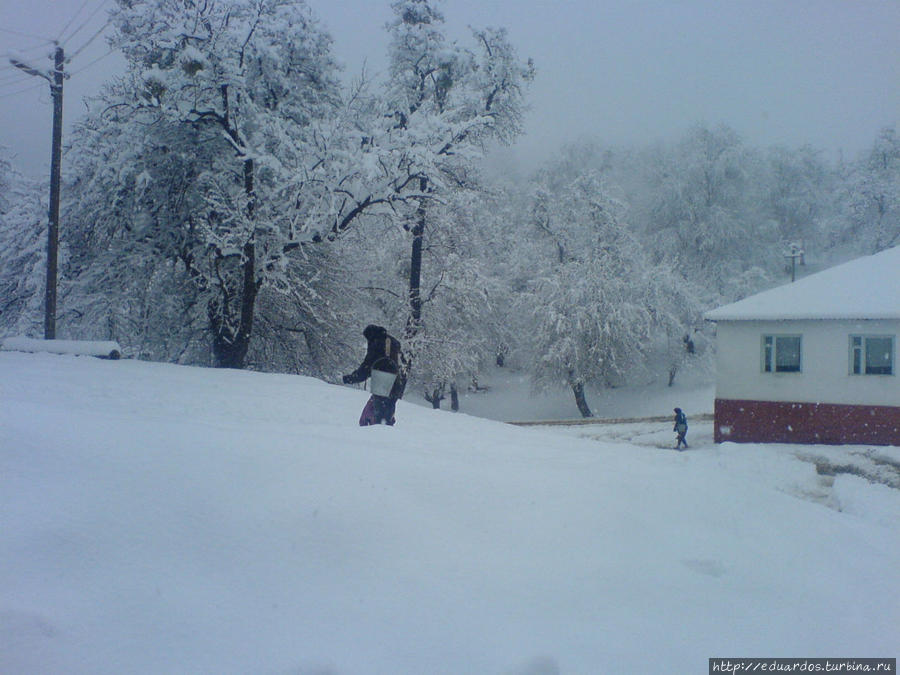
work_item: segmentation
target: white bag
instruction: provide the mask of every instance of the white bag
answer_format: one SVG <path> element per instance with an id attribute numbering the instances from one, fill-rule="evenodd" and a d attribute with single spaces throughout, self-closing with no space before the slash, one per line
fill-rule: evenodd
<path id="1" fill-rule="evenodd" d="M 397 374 L 379 370 L 372 368 L 370 378 L 371 382 L 370 387 L 372 393 L 379 396 L 385 397 L 389 397 L 391 391 L 397 378 Z"/>

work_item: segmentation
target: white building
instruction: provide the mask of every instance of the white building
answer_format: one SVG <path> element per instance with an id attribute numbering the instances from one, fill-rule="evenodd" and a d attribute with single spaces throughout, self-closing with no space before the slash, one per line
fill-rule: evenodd
<path id="1" fill-rule="evenodd" d="M 844 443 L 900 445 L 900 382 L 897 359 L 897 337 L 900 333 L 900 246 L 872 256 L 860 258 L 706 313 L 705 318 L 717 324 L 718 365 L 715 410 L 715 441 L 755 442 Z"/>

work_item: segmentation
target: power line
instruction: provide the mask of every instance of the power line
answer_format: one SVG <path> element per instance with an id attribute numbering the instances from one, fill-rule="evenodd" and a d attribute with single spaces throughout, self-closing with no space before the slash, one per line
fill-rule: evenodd
<path id="1" fill-rule="evenodd" d="M 15 73 L 10 73 L 0 79 L 0 99 L 6 99 L 40 88 L 42 84 L 37 84 L 3 92 L 2 89 L 19 86 L 28 79 L 20 77 Z M 66 58 L 66 62 L 70 62 L 87 48 L 110 24 L 109 19 L 84 43 Z M 107 4 L 108 0 L 102 0 L 73 33 L 65 39 L 70 40 L 89 23 L 103 7 Z M 65 73 L 67 77 L 84 71 L 115 52 L 114 48 L 76 70 Z M 60 39 L 87 6 L 90 0 L 84 0 L 81 6 L 67 23 L 60 33 Z M 52 40 L 45 40 L 38 46 L 30 47 L 25 51 L 31 51 L 44 48 L 48 45 L 54 44 L 59 46 L 59 42 Z M 7 29 L 0 29 L 5 32 L 25 37 L 42 38 Z M 0 66 L 0 72 L 7 71 L 14 71 L 19 67 L 13 64 Z"/>
<path id="2" fill-rule="evenodd" d="M 62 29 L 56 39 L 57 43 L 61 41 L 62 36 L 88 4 L 89 0 L 84 0 L 79 8 L 73 16 L 69 20 Z"/>
<path id="3" fill-rule="evenodd" d="M 27 79 L 22 72 L 19 72 L 0 78 L 0 88 L 12 86 L 16 85 L 27 80 Z"/>
<path id="4" fill-rule="evenodd" d="M 49 38 L 45 35 L 38 35 L 6 28 L 0 28 L 0 32 L 41 41 L 36 45 L 21 48 L 12 51 L 23 55 L 41 50 L 50 45 L 58 45 L 70 40 L 78 33 L 86 27 L 101 9 L 108 4 L 109 0 L 102 0 L 77 28 L 63 41 L 63 36 L 86 7 L 91 0 L 84 0 L 82 4 L 61 30 L 56 40 Z M 102 28 L 80 47 L 69 58 L 78 54 L 85 48 L 101 33 L 109 26 L 108 20 Z M 5 70 L 10 66 L 2 66 L 0 70 Z"/>
<path id="5" fill-rule="evenodd" d="M 18 90 L 10 92 L 4 94 L 0 94 L 0 99 L 10 98 L 16 95 L 26 92 L 45 87 L 46 85 L 42 83 L 34 85 Z"/>
<path id="6" fill-rule="evenodd" d="M 107 4 L 108 0 L 101 0 L 100 4 L 93 10 L 81 24 L 80 26 L 61 42 L 62 43 L 69 41 L 78 33 L 87 26 L 97 13 Z M 105 28 L 108 22 L 104 27 Z"/>
<path id="7" fill-rule="evenodd" d="M 69 76 L 74 75 L 80 73 L 89 68 L 101 60 L 104 59 L 115 52 L 116 48 L 112 48 L 101 56 L 96 58 L 90 62 L 86 64 L 77 70 L 69 71 Z"/>
<path id="8" fill-rule="evenodd" d="M 55 41 L 46 37 L 12 30 L 10 29 L 0 28 L 0 32 L 3 32 L 22 37 L 41 40 L 46 41 L 47 44 L 51 44 Z"/>
<path id="9" fill-rule="evenodd" d="M 108 20 L 89 40 L 80 47 L 72 54 L 66 59 L 70 61 L 76 57 L 99 36 L 111 24 Z"/>

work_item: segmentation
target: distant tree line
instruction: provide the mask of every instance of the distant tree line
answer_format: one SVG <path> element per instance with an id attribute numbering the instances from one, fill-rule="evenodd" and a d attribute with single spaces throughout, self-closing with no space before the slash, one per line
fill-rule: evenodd
<path id="1" fill-rule="evenodd" d="M 861 157 L 834 163 L 813 147 L 752 149 L 728 126 L 692 128 L 678 141 L 634 149 L 588 141 L 564 147 L 534 175 L 519 180 L 489 175 L 480 159 L 498 143 L 511 143 L 519 134 L 534 66 L 519 57 L 504 30 L 473 30 L 468 46 L 448 40 L 441 15 L 430 0 L 394 1 L 386 80 L 341 83 L 328 36 L 302 0 L 240 0 L 187 3 L 180 0 L 118 0 L 111 14 L 110 44 L 126 57 L 127 71 L 106 85 L 66 143 L 57 331 L 62 338 L 117 340 L 132 357 L 189 364 L 301 373 L 332 379 L 359 355 L 362 326 L 380 322 L 404 339 L 408 371 L 435 407 L 496 362 L 522 368 L 538 386 L 570 387 L 581 414 L 591 415 L 584 387 L 632 383 L 710 367 L 702 311 L 788 280 L 785 254 L 793 245 L 815 269 L 900 244 L 900 143 L 893 128 L 885 129 Z M 0 148 L 0 335 L 40 335 L 46 207 L 45 187 L 23 177 Z"/>

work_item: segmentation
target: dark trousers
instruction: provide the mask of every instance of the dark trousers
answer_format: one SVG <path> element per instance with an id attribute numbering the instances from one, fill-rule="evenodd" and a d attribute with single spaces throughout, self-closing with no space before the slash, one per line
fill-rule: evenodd
<path id="1" fill-rule="evenodd" d="M 372 397 L 373 400 L 374 414 L 375 419 L 374 424 L 379 424 L 384 423 L 388 425 L 394 425 L 395 421 L 395 417 L 396 399 L 374 395 Z"/>

